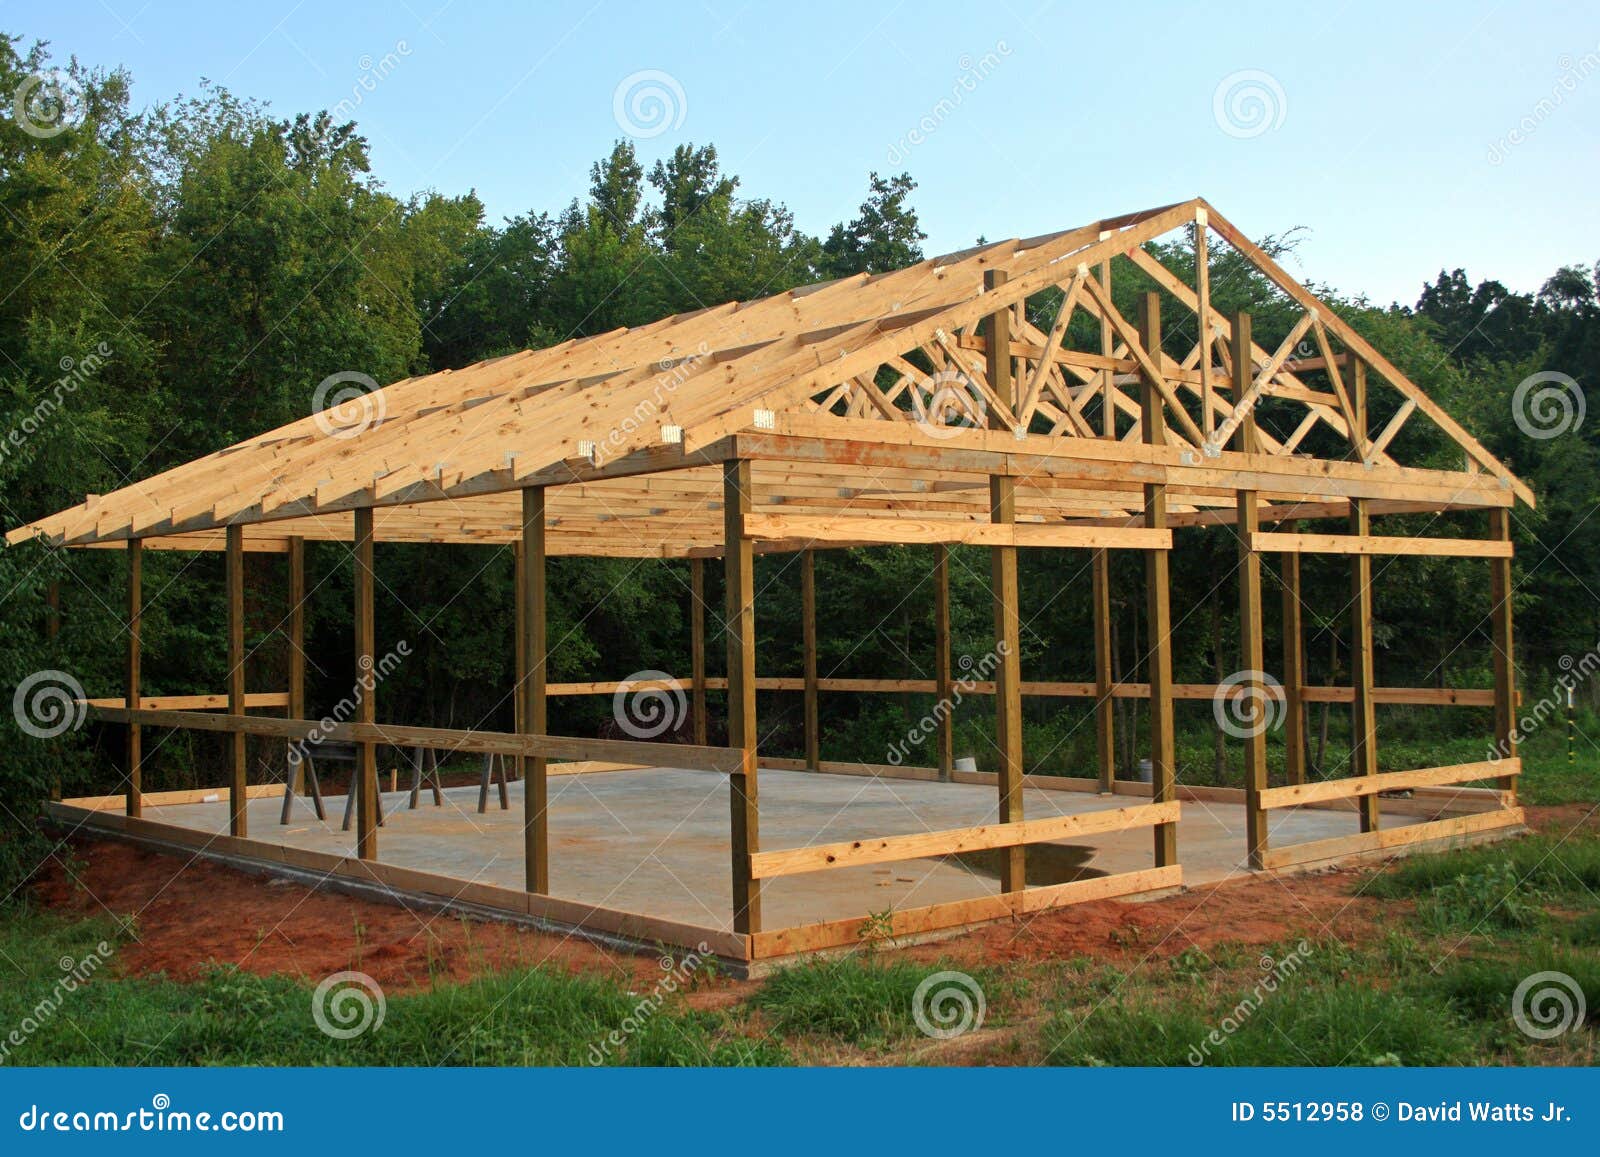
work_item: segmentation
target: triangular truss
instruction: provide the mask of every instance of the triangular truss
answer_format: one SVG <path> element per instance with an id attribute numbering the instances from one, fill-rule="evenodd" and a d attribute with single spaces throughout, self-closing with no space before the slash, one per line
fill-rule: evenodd
<path id="1" fill-rule="evenodd" d="M 1346 323 L 1201 199 L 1041 237 L 988 244 L 882 275 L 860 275 L 400 382 L 11 532 L 10 542 L 37 535 L 61 545 L 217 547 L 224 526 L 242 524 L 254 549 L 277 549 L 290 538 L 349 539 L 351 509 L 377 506 L 379 539 L 506 543 L 520 535 L 518 489 L 549 484 L 553 552 L 652 555 L 712 552 L 721 544 L 719 463 L 741 439 L 770 437 L 923 447 L 923 456 L 879 460 L 864 481 L 860 456 L 772 453 L 756 472 L 757 505 L 789 512 L 986 519 L 982 462 L 961 453 L 1026 454 L 1080 462 L 1031 477 L 1018 500 L 1020 520 L 1121 520 L 1139 511 L 1137 472 L 1090 465 L 1122 461 L 1196 483 L 1172 496 L 1176 513 L 1226 509 L 1230 470 L 1271 501 L 1275 489 L 1302 505 L 1326 498 L 1329 514 L 1353 493 L 1409 497 L 1422 508 L 1505 504 L 1504 490 L 1532 505 L 1530 490 Z M 1211 308 L 1208 251 L 1218 237 L 1268 278 L 1301 315 L 1272 349 L 1250 342 L 1248 365 L 1234 364 L 1234 321 Z M 1126 257 L 1182 307 L 1165 329 L 1194 335 L 1181 359 L 1165 353 L 1113 304 L 1108 272 L 1113 258 Z M 1465 472 L 1409 469 L 1393 459 L 1397 433 L 1419 411 L 1464 452 Z M 1195 274 L 1187 281 L 1163 265 L 1147 246 L 1175 232 L 1192 238 Z M 1009 356 L 1006 390 L 988 380 L 990 332 L 1001 314 Z M 1380 388 L 1399 394 L 1382 429 L 1368 427 L 1369 395 Z M 1146 382 L 1159 396 L 1161 439 L 1146 432 Z M 1077 349 L 1072 322 L 1082 316 L 1097 339 Z"/>

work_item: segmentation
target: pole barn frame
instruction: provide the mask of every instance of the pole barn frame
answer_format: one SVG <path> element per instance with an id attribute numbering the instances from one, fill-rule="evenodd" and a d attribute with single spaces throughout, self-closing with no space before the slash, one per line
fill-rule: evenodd
<path id="1" fill-rule="evenodd" d="M 319 413 L 9 532 L 7 541 L 129 551 L 127 666 L 123 697 L 86 701 L 93 717 L 128 729 L 126 782 L 119 813 L 67 801 L 49 807 L 140 838 L 182 841 L 184 829 L 159 821 L 141 782 L 143 728 L 188 728 L 230 735 L 228 849 L 386 887 L 436 895 L 615 938 L 695 945 L 744 963 L 854 943 L 869 925 L 865 894 L 860 917 L 778 929 L 762 925 L 766 881 L 853 866 L 992 850 L 1002 864 L 996 893 L 871 917 L 872 929 L 908 936 L 1183 883 L 1178 828 L 1185 799 L 1231 799 L 1245 808 L 1244 858 L 1259 871 L 1518 829 L 1511 508 L 1533 492 L 1369 343 L 1202 199 L 1196 199 L 1042 236 L 981 245 L 883 274 L 853 276 L 394 383 L 371 396 L 365 414 Z M 728 776 L 732 911 L 721 929 L 597 907 L 552 895 L 548 777 L 622 766 L 687 768 Z M 514 546 L 517 691 L 512 732 L 377 722 L 373 585 L 377 541 Z M 548 682 L 546 560 L 567 554 L 690 561 L 692 744 L 549 735 L 549 696 L 616 693 L 618 682 Z M 760 839 L 759 770 L 861 771 L 821 759 L 819 696 L 835 692 L 937 695 L 936 767 L 870 767 L 872 774 L 994 785 L 994 820 L 977 826 L 768 850 Z M 516 761 L 523 770 L 525 888 L 507 890 L 402 868 L 379 858 L 378 744 L 443 748 Z M 1488 562 L 1495 680 L 1490 689 L 1389 688 L 1376 682 L 1372 636 L 1374 557 L 1462 557 Z M 819 551 L 882 545 L 929 545 L 937 657 L 931 677 L 843 680 L 818 674 L 815 568 Z M 225 695 L 150 697 L 140 689 L 141 561 L 145 550 L 223 550 L 227 559 L 229 680 Z M 289 848 L 246 830 L 247 800 L 286 788 L 246 783 L 249 734 L 297 744 L 313 736 L 355 745 L 358 834 L 353 858 Z M 1220 685 L 1174 683 L 1170 572 L 1176 533 L 1207 526 L 1235 535 L 1240 573 L 1241 679 Z M 1021 663 L 1017 549 L 1090 552 L 1095 677 L 1084 683 L 1029 681 Z M 348 721 L 306 719 L 304 657 L 305 543 L 343 541 L 354 549 L 356 669 L 372 676 Z M 1220 712 L 1240 687 L 1252 701 L 1247 724 L 1281 699 L 1291 752 L 1284 783 L 1269 783 L 1264 734 L 1248 735 L 1243 791 L 1179 784 L 1174 754 L 1176 701 L 1212 699 Z M 1374 717 L 1378 703 L 1493 706 L 1494 757 L 1471 764 L 1382 771 Z M 291 594 L 289 688 L 248 695 L 244 676 L 243 573 L 248 552 L 287 554 Z M 1351 686 L 1306 684 L 1300 555 L 1348 557 L 1354 639 Z M 754 555 L 801 552 L 803 672 L 761 676 L 756 669 Z M 1021 707 L 1026 696 L 1088 701 L 1096 722 L 1095 761 L 1082 778 L 1025 776 Z M 994 621 L 994 679 L 955 679 L 950 630 L 951 549 L 988 548 Z M 1149 868 L 1029 888 L 1027 845 L 1148 827 L 1154 840 Z M 1215 244 L 1227 245 L 1290 302 L 1297 316 L 1272 349 L 1257 344 L 1249 315 L 1219 315 L 1210 298 Z M 1147 682 L 1115 679 L 1109 569 L 1115 550 L 1143 555 Z M 1308 783 L 1303 749 L 1307 703 L 1350 703 L 1356 741 L 1352 774 Z M 956 771 L 953 704 L 967 694 L 995 696 L 995 772 Z M 805 750 L 794 760 L 758 751 L 757 691 L 803 693 Z M 1115 778 L 1115 699 L 1148 699 L 1150 784 Z M 1487 511 L 1487 538 L 1429 538 L 1374 535 L 1371 522 L 1395 513 Z M 1484 810 L 1385 829 L 1379 795 L 1399 790 L 1487 800 Z M 1356 811 L 1349 835 L 1275 847 L 1268 820 L 1289 806 Z M 1023 786 L 1130 796 L 1129 806 L 1029 819 L 1023 815 Z M 724 565 L 727 675 L 706 674 L 704 560 Z M 1279 672 L 1266 671 L 1261 555 L 1278 555 L 1284 641 Z M 1396 457 L 1411 420 L 1465 455 L 1462 471 L 1406 465 Z M 1131 321 L 1112 299 L 1113 261 L 1153 282 Z M 1173 233 L 1193 246 L 1194 276 L 1186 282 L 1151 245 Z M 726 691 L 727 745 L 707 743 L 706 692 Z M 1394 415 L 1375 437 L 1369 423 L 1373 391 L 1383 391 Z M 1082 312 L 1098 337 L 1090 350 L 1074 346 L 1070 324 Z"/>

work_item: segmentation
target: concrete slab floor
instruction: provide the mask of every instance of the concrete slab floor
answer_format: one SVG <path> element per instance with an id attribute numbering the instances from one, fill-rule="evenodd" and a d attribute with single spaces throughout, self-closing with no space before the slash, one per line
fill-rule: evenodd
<path id="1" fill-rule="evenodd" d="M 731 927 L 728 784 L 723 774 L 668 768 L 554 777 L 550 780 L 551 894 L 562 898 L 715 928 Z M 762 850 L 970 826 L 997 821 L 995 790 L 980 786 L 763 769 L 760 776 Z M 502 812 L 492 791 L 488 813 L 477 814 L 477 787 L 447 788 L 442 808 L 425 792 L 413 812 L 406 792 L 384 793 L 378 855 L 381 862 L 519 890 L 523 886 L 522 783 L 511 784 L 511 808 Z M 834 870 L 770 880 L 763 887 L 764 926 L 779 928 L 976 897 L 997 892 L 997 881 L 970 863 L 944 857 Z M 1187 885 L 1215 882 L 1243 872 L 1245 813 L 1239 805 L 1185 801 L 1177 840 Z M 328 822 L 317 821 L 308 802 L 296 801 L 290 824 L 280 827 L 281 797 L 250 800 L 248 822 L 252 839 L 353 856 L 355 833 L 339 831 L 345 798 L 327 797 Z M 1357 832 L 1354 812 L 1285 808 L 1271 813 L 1271 841 L 1276 847 Z M 1097 875 L 1152 867 L 1150 828 L 1088 837 L 1079 845 L 1093 852 L 1087 866 Z M 1024 814 L 1037 818 L 1135 805 L 1140 798 L 1032 789 L 1025 792 Z M 146 819 L 225 835 L 227 816 L 224 792 L 214 802 L 146 807 Z M 1385 815 L 1386 828 L 1420 822 L 1418 817 Z"/>

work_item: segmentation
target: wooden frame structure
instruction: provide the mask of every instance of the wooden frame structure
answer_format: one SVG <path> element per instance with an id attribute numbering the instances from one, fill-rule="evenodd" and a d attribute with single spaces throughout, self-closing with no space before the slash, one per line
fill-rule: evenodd
<path id="1" fill-rule="evenodd" d="M 130 626 L 125 699 L 88 701 L 94 716 L 129 729 L 125 813 L 52 805 L 147 838 L 182 839 L 142 814 L 140 729 L 177 726 L 230 734 L 230 848 L 431 893 L 441 880 L 380 863 L 375 745 L 430 745 L 516 758 L 526 780 L 525 893 L 477 887 L 482 904 L 614 934 L 692 942 L 711 936 L 721 953 L 743 961 L 852 943 L 863 920 L 768 930 L 760 917 L 763 884 L 790 874 L 988 849 L 1002 852 L 999 891 L 985 898 L 892 913 L 890 932 L 909 935 L 1181 883 L 1180 800 L 1173 753 L 1175 701 L 1225 693 L 1173 681 L 1169 561 L 1176 529 L 1223 526 L 1236 536 L 1241 579 L 1241 667 L 1259 702 L 1280 696 L 1293 743 L 1287 784 L 1268 785 L 1262 735 L 1246 740 L 1246 788 L 1234 795 L 1249 817 L 1244 859 L 1260 870 L 1517 826 L 1509 507 L 1533 493 L 1352 328 L 1200 198 L 1036 238 L 987 244 L 880 275 L 860 275 L 395 383 L 350 407 L 314 415 L 10 532 L 65 547 L 128 549 Z M 306 718 L 303 660 L 293 661 L 287 693 L 246 693 L 241 582 L 246 551 L 288 553 L 296 646 L 303 631 L 304 543 L 348 541 L 356 556 L 355 650 L 359 669 L 374 663 L 372 576 L 378 542 L 514 544 L 517 552 L 517 723 L 511 734 L 378 724 L 373 694 L 361 695 L 355 718 L 329 727 Z M 729 776 L 732 931 L 689 928 L 549 897 L 548 777 L 604 765 L 692 767 Z M 550 695 L 612 693 L 617 683 L 549 684 L 545 670 L 545 560 L 570 554 L 689 559 L 692 586 L 694 742 L 688 745 L 550 736 L 545 727 Z M 949 548 L 960 543 L 989 549 L 994 610 L 995 677 L 971 685 L 995 699 L 998 771 L 956 772 L 948 709 L 940 716 L 937 769 L 828 764 L 820 757 L 818 695 L 829 691 L 930 692 L 950 702 Z M 1480 558 L 1490 566 L 1496 658 L 1492 691 L 1378 687 L 1372 665 L 1372 558 L 1396 553 Z M 938 664 L 934 679 L 842 680 L 818 676 L 814 550 L 883 544 L 927 544 L 937 592 Z M 975 827 L 797 848 L 762 847 L 758 765 L 993 783 L 997 819 Z M 146 549 L 224 550 L 228 565 L 230 672 L 226 696 L 142 697 L 139 666 L 140 563 Z M 314 732 L 357 747 L 358 855 L 325 865 L 246 832 L 246 735 L 301 741 Z M 1091 551 L 1096 660 L 1092 683 L 1029 683 L 1020 667 L 1017 548 Z M 1024 695 L 1093 699 L 1098 755 L 1092 776 L 1045 786 L 1150 796 L 1146 803 L 1049 819 L 1025 818 L 1022 725 Z M 1468 765 L 1379 773 L 1373 707 L 1382 702 L 1493 705 L 1500 758 Z M 1299 555 L 1349 556 L 1356 659 L 1351 687 L 1307 686 L 1301 633 Z M 753 555 L 800 550 L 805 664 L 799 677 L 758 677 L 755 665 Z M 1029 844 L 1143 826 L 1153 831 L 1149 869 L 1047 887 L 1025 886 Z M 1221 316 L 1210 303 L 1210 248 L 1220 241 L 1258 269 L 1300 315 L 1272 349 L 1256 344 L 1249 315 Z M 1145 562 L 1146 682 L 1116 681 L 1111 664 L 1109 552 L 1139 551 Z M 1308 784 L 1300 744 L 1307 703 L 1350 702 L 1356 742 L 1353 775 Z M 1458 785 L 1492 778 L 1487 811 L 1383 830 L 1377 797 L 1398 789 L 1472 795 Z M 804 759 L 757 758 L 756 692 L 794 689 L 805 696 Z M 1268 814 L 1289 806 L 1354 808 L 1360 831 L 1323 844 L 1271 847 Z M 1389 513 L 1481 510 L 1491 522 L 1483 540 L 1373 536 L 1370 520 Z M 1147 700 L 1151 783 L 1118 783 L 1113 773 L 1114 699 Z M 704 559 L 721 557 L 725 571 L 727 677 L 706 676 Z M 1463 470 L 1406 466 L 1395 459 L 1403 427 L 1420 414 L 1465 456 Z M 1281 559 L 1285 648 L 1280 679 L 1268 678 L 1262 640 L 1262 556 Z M 1132 321 L 1112 301 L 1111 260 L 1127 258 L 1153 286 Z M 1191 238 L 1195 272 L 1186 282 L 1149 246 L 1173 233 Z M 706 744 L 706 691 L 727 693 L 728 745 Z M 1367 421 L 1372 388 L 1398 395 L 1393 418 L 1374 436 Z M 1300 532 L 1299 522 L 1345 519 L 1345 534 Z M 1086 314 L 1094 349 L 1077 348 L 1071 323 Z M 283 705 L 288 719 L 249 713 Z"/>

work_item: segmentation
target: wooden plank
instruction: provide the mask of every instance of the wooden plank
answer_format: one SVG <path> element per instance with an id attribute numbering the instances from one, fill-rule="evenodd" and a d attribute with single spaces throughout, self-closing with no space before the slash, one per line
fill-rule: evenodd
<path id="1" fill-rule="evenodd" d="M 939 713 L 938 736 L 938 767 L 940 779 L 949 781 L 954 769 L 954 717 L 953 659 L 950 618 L 949 549 L 946 544 L 936 544 L 934 574 L 935 596 L 935 677 L 933 690 L 943 708 Z"/>
<path id="2" fill-rule="evenodd" d="M 1204 210 L 1198 210 L 1194 227 L 1195 276 L 1196 282 L 1195 293 L 1198 331 L 1200 387 L 1202 410 L 1201 430 L 1207 442 L 1211 440 L 1216 430 L 1216 401 L 1212 379 L 1211 352 L 1213 339 L 1209 282 L 1208 224 Z"/>
<path id="3" fill-rule="evenodd" d="M 228 710 L 231 715 L 246 715 L 246 660 L 244 636 L 244 572 L 243 527 L 235 525 L 227 528 L 225 557 L 228 647 Z M 230 738 L 229 783 L 229 831 L 232 836 L 242 838 L 248 835 L 247 736 L 237 731 Z"/>
<path id="4" fill-rule="evenodd" d="M 724 464 L 725 566 L 729 746 L 741 754 L 740 767 L 729 775 L 733 909 L 734 931 L 748 935 L 761 931 L 761 883 L 750 875 L 750 857 L 760 851 L 757 741 L 753 559 L 750 540 L 743 532 L 753 499 L 750 461 L 737 459 Z"/>
<path id="5" fill-rule="evenodd" d="M 125 691 L 127 702 L 137 706 L 141 702 L 142 624 L 142 568 L 143 542 L 135 538 L 129 542 L 127 560 L 127 593 L 128 627 Z M 126 795 L 125 812 L 131 818 L 142 814 L 142 732 L 138 723 L 130 721 L 126 729 Z"/>
<path id="6" fill-rule="evenodd" d="M 288 688 L 282 704 L 290 718 L 302 718 L 307 714 L 305 698 L 306 672 L 305 629 L 306 573 L 305 539 L 299 535 L 288 539 L 287 575 L 288 579 L 288 607 L 285 621 L 287 654 L 286 659 Z M 302 790 L 306 769 L 303 760 L 296 758 L 287 761 L 287 794 L 292 797 Z M 262 697 L 246 695 L 246 706 L 269 704 L 252 704 L 252 700 Z"/>
<path id="7" fill-rule="evenodd" d="M 1267 854 L 1264 866 L 1269 870 L 1393 849 L 1424 842 L 1464 837 L 1505 828 L 1523 826 L 1526 817 L 1520 806 L 1506 809 L 1442 819 L 1379 831 L 1371 830 L 1359 834 L 1332 838 L 1272 849 Z"/>
<path id="8" fill-rule="evenodd" d="M 1074 904 L 1178 887 L 1182 882 L 1181 867 L 1175 866 L 1122 873 L 1014 893 L 1007 893 L 890 912 L 884 929 L 877 917 L 861 917 L 774 930 L 751 937 L 751 959 L 766 959 L 831 948 L 860 944 L 864 937 L 885 933 L 890 937 L 912 936 L 1062 907 Z"/>
<path id="9" fill-rule="evenodd" d="M 1505 548 L 1507 552 L 1491 563 L 1490 613 L 1492 622 L 1495 752 L 1506 759 L 1515 759 L 1518 747 L 1517 723 L 1515 708 L 1517 702 L 1512 600 L 1514 591 L 1511 558 L 1511 523 L 1509 510 L 1498 510 L 1490 512 L 1490 534 L 1492 542 Z M 1498 785 L 1514 801 L 1518 783 L 1515 775 L 1506 775 Z"/>
<path id="10" fill-rule="evenodd" d="M 160 695 L 142 695 L 139 701 L 141 707 L 162 710 L 202 710 L 228 708 L 229 696 L 225 694 Z M 288 706 L 291 697 L 285 692 L 258 692 L 245 695 L 245 706 L 249 708 L 283 708 Z M 122 697 L 102 697 L 83 700 L 86 705 L 97 707 L 125 707 L 128 701 Z"/>
<path id="11" fill-rule="evenodd" d="M 1094 687 L 1096 735 L 1096 764 L 1099 789 L 1103 794 L 1113 792 L 1115 783 L 1115 701 L 1113 695 L 1114 674 L 1112 642 L 1110 555 L 1104 550 L 1096 550 L 1092 556 L 1092 605 L 1095 669 Z"/>
<path id="12" fill-rule="evenodd" d="M 996 745 L 998 757 L 998 814 L 1002 825 L 1023 820 L 1022 784 L 1024 747 L 1022 737 L 1019 588 L 1016 549 L 1011 546 L 991 547 L 991 580 L 995 649 L 996 719 Z M 997 524 L 1011 524 L 1015 518 L 1015 478 L 995 475 L 990 480 L 991 519 Z M 1025 887 L 1025 849 L 1018 845 L 1008 847 L 1001 857 L 1000 886 L 1003 893 L 1021 892 Z"/>
<path id="13" fill-rule="evenodd" d="M 1286 754 L 1286 778 L 1290 784 L 1300 784 L 1306 781 L 1306 764 L 1305 659 L 1300 570 L 1300 557 L 1296 552 L 1281 555 L 1282 604 L 1284 717 L 1284 739 Z"/>
<path id="14" fill-rule="evenodd" d="M 1152 769 L 1152 799 L 1159 804 L 1176 800 L 1175 716 L 1173 694 L 1170 588 L 1170 559 L 1168 551 L 1150 551 L 1145 554 L 1146 590 L 1147 663 L 1150 687 L 1149 746 Z M 1165 445 L 1167 436 L 1163 395 L 1158 378 L 1146 369 L 1141 382 L 1141 414 L 1144 442 L 1157 446 Z M 1158 354 L 1161 348 L 1160 297 L 1152 291 L 1140 297 L 1140 338 L 1146 348 Z M 1154 830 L 1154 861 L 1157 868 L 1175 866 L 1178 862 L 1176 823 L 1157 825 Z M 1153 483 L 1145 485 L 1145 527 L 1155 530 L 1166 530 L 1167 496 L 1165 485 Z"/>
<path id="15" fill-rule="evenodd" d="M 803 641 L 804 691 L 803 722 L 806 759 L 809 767 L 815 768 L 820 761 L 820 732 L 818 690 L 817 640 L 814 551 L 806 550 L 801 554 L 801 600 Z"/>
<path id="16" fill-rule="evenodd" d="M 1239 686 L 1247 697 L 1245 705 L 1250 712 L 1243 737 L 1247 859 L 1252 868 L 1260 868 L 1269 838 L 1267 815 L 1261 800 L 1267 788 L 1266 742 L 1267 704 L 1263 694 L 1264 658 L 1260 556 L 1249 547 L 1249 533 L 1256 526 L 1256 494 L 1241 490 L 1239 501 L 1241 535 L 1238 540 L 1240 603 L 1240 660 L 1246 681 Z"/>
<path id="17" fill-rule="evenodd" d="M 998 547 L 1031 547 L 1163 550 L 1171 547 L 1171 531 L 1140 528 L 1034 524 L 988 524 L 951 520 L 922 520 L 904 517 L 810 516 L 762 513 L 745 516 L 744 535 L 755 541 L 792 542 L 798 544 L 959 544 Z"/>
<path id="18" fill-rule="evenodd" d="M 705 567 L 703 559 L 694 558 L 690 560 L 691 588 L 691 604 L 690 613 L 693 738 L 696 745 L 705 746 L 707 742 L 707 704 L 706 699 L 707 683 L 705 637 Z"/>
<path id="19" fill-rule="evenodd" d="M 1068 840 L 1180 820 L 1179 803 L 1174 801 L 1037 819 L 841 842 L 767 852 L 752 857 L 752 876 L 770 878 L 855 866 L 952 855 L 995 848 L 1009 848 L 1056 840 Z"/>
<path id="20" fill-rule="evenodd" d="M 1383 792 L 1413 789 L 1417 787 L 1458 784 L 1484 779 L 1513 777 L 1520 773 L 1520 760 L 1512 758 L 1484 761 L 1298 784 L 1269 789 L 1262 793 L 1262 807 L 1270 809 L 1340 799 L 1354 798 Z"/>
<path id="21" fill-rule="evenodd" d="M 1402 555 L 1436 557 L 1474 557 L 1503 559 L 1512 557 L 1512 544 L 1508 541 L 1442 538 L 1264 532 L 1254 532 L 1254 548 L 1260 551 L 1354 555 Z"/>
<path id="22" fill-rule="evenodd" d="M 522 732 L 542 736 L 547 730 L 547 560 L 546 538 L 547 490 L 543 487 L 527 487 L 522 492 L 522 581 L 517 593 L 522 631 L 520 642 L 521 665 L 527 676 L 521 686 Z M 537 755 L 524 759 L 525 783 L 524 831 L 525 889 L 528 893 L 548 894 L 550 890 L 548 815 L 548 756 Z"/>
<path id="23" fill-rule="evenodd" d="M 374 526 L 372 508 L 359 508 L 354 512 L 353 589 L 354 593 L 353 622 L 355 668 L 358 687 L 356 692 L 355 723 L 370 727 L 375 721 L 375 713 Z M 358 741 L 354 788 L 357 793 L 357 854 L 363 860 L 376 860 L 378 852 L 376 745 L 371 739 Z M 371 680 L 371 688 L 359 685 L 364 677 Z"/>
<path id="24" fill-rule="evenodd" d="M 1352 699 L 1352 740 L 1351 765 L 1353 774 L 1370 778 L 1378 774 L 1375 704 L 1373 693 L 1375 656 L 1371 580 L 1371 555 L 1357 552 L 1352 558 L 1351 637 Z M 1362 832 L 1374 832 L 1379 828 L 1380 814 L 1376 794 L 1362 797 L 1360 811 Z M 1364 499 L 1351 502 L 1351 535 L 1366 537 L 1370 530 L 1370 519 Z M 1355 405 L 1361 429 L 1365 429 L 1365 390 L 1358 385 Z M 1357 381 L 1361 381 L 1360 366 L 1357 362 Z"/>

